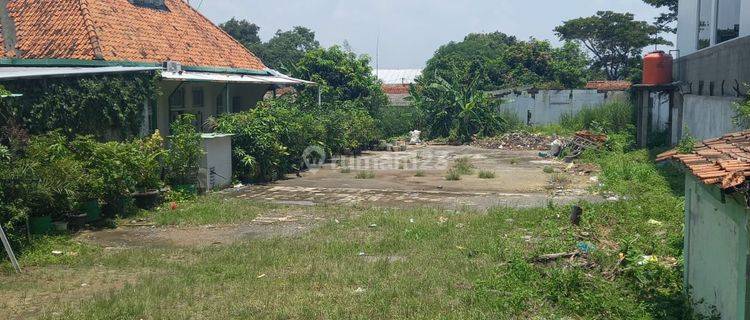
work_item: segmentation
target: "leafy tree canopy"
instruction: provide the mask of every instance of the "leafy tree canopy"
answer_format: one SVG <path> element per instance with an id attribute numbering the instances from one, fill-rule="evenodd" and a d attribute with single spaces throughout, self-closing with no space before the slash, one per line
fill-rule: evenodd
<path id="1" fill-rule="evenodd" d="M 248 47 L 254 45 L 261 43 L 261 40 L 259 36 L 260 27 L 244 19 L 238 20 L 234 17 L 218 26 L 239 42 Z"/>
<path id="2" fill-rule="evenodd" d="M 317 49 L 321 46 L 315 38 L 315 33 L 306 27 L 296 26 L 292 30 L 286 31 L 278 30 L 273 38 L 260 46 L 260 50 L 257 53 L 269 68 L 287 71 L 304 57 L 305 53 L 311 50 Z"/>
<path id="3" fill-rule="evenodd" d="M 656 26 L 666 32 L 676 32 L 676 28 L 672 27 L 672 24 L 677 21 L 678 16 L 678 12 L 679 0 L 643 0 L 644 2 L 657 8 L 664 8 L 668 9 L 668 12 L 662 14 L 656 18 Z"/>
<path id="4" fill-rule="evenodd" d="M 342 50 L 339 46 L 334 46 L 327 49 L 319 48 L 307 52 L 291 71 L 292 75 L 298 78 L 307 79 L 318 83 L 321 91 L 322 102 L 334 104 L 346 101 L 353 101 L 365 108 L 372 114 L 376 113 L 379 108 L 388 102 L 382 90 L 380 81 L 373 75 L 369 56 L 358 56 L 354 53 Z M 300 99 L 307 105 L 317 105 L 318 87 L 304 87 L 300 93 Z"/>
<path id="5" fill-rule="evenodd" d="M 513 37 L 500 32 L 481 34 L 469 34 L 462 42 L 452 42 L 440 47 L 432 58 L 428 61 L 421 80 L 422 84 L 435 83 L 439 77 L 451 83 L 460 83 L 466 85 L 472 83 L 481 90 L 489 90 L 526 85 L 562 87 L 578 87 L 585 81 L 586 57 L 576 43 L 566 43 L 562 48 L 554 48 L 549 42 L 532 39 L 528 41 L 520 41 Z"/>
<path id="6" fill-rule="evenodd" d="M 638 69 L 643 48 L 647 46 L 656 44 L 671 45 L 671 43 L 658 35 L 660 29 L 644 21 L 636 21 L 633 14 L 627 13 L 618 13 L 610 11 L 600 11 L 596 15 L 565 21 L 563 25 L 557 27 L 555 31 L 561 40 L 576 41 L 582 44 L 593 54 L 592 69 L 603 72 L 608 80 L 615 80 L 626 79 L 636 75 L 634 71 Z"/>

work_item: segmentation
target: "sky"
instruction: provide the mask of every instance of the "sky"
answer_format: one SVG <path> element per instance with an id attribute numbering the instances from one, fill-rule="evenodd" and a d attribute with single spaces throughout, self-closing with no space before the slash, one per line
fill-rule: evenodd
<path id="1" fill-rule="evenodd" d="M 421 68 L 440 46 L 451 41 L 461 41 L 468 33 L 500 31 L 524 39 L 533 38 L 549 40 L 553 43 L 560 44 L 552 29 L 566 20 L 593 15 L 600 10 L 610 10 L 618 12 L 631 12 L 640 20 L 652 21 L 661 11 L 651 7 L 639 0 L 456 0 L 449 1 L 403 0 L 279 0 L 272 1 L 248 0 L 190 0 L 191 4 L 214 22 L 218 24 L 234 17 L 251 21 L 261 27 L 261 38 L 266 42 L 278 29 L 287 30 L 299 25 L 312 29 L 323 46 L 340 45 L 347 41 L 356 53 L 370 55 L 381 69 Z M 669 39 L 674 42 L 674 36 L 670 35 Z"/>

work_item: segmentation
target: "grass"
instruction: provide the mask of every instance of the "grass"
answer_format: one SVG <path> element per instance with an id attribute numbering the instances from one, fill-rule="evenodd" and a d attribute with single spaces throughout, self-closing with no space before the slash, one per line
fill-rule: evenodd
<path id="1" fill-rule="evenodd" d="M 416 171 L 414 176 L 417 177 L 424 177 L 426 176 L 426 172 L 423 170 L 420 170 Z"/>
<path id="2" fill-rule="evenodd" d="M 554 173 L 554 168 L 550 166 L 546 166 L 543 168 L 543 172 L 547 174 L 551 174 Z"/>
<path id="3" fill-rule="evenodd" d="M 374 179 L 376 176 L 374 172 L 372 171 L 361 171 L 356 174 L 355 179 Z"/>
<path id="4" fill-rule="evenodd" d="M 554 173 L 549 176 L 548 181 L 550 188 L 556 189 L 557 188 L 563 188 L 571 184 L 572 180 L 571 179 L 567 174 L 558 173 Z"/>
<path id="5" fill-rule="evenodd" d="M 495 179 L 496 175 L 494 171 L 489 171 L 483 170 L 479 172 L 478 177 L 481 179 Z"/>
<path id="6" fill-rule="evenodd" d="M 469 157 L 461 157 L 456 160 L 453 165 L 452 168 L 457 174 L 462 175 L 469 175 L 473 174 L 475 166 L 474 166 Z"/>
<path id="7" fill-rule="evenodd" d="M 360 207 L 290 208 L 310 214 L 333 212 L 314 230 L 296 237 L 263 239 L 204 247 L 151 247 L 104 251 L 101 247 L 81 244 L 68 237 L 46 238 L 21 258 L 22 265 L 35 265 L 28 276 L 14 276 L 5 263 L 0 274 L 1 309 L 26 311 L 30 308 L 14 308 L 14 303 L 32 303 L 37 315 L 45 319 L 243 319 L 306 319 L 313 318 L 400 319 L 407 318 L 430 319 L 688 319 L 693 315 L 683 305 L 681 273 L 683 199 L 670 187 L 680 178 L 654 165 L 647 150 L 628 152 L 587 153 L 583 159 L 601 165 L 600 179 L 605 190 L 627 196 L 627 200 L 597 204 L 581 203 L 584 213 L 580 227 L 571 226 L 568 217 L 571 207 L 550 205 L 544 208 L 525 209 L 495 208 L 483 215 L 469 210 L 448 211 L 426 208 L 404 209 L 383 209 Z M 149 215 L 164 223 L 182 225 L 248 220 L 270 208 L 254 202 L 234 203 L 216 196 L 181 205 L 176 212 L 158 211 Z M 588 258 L 564 259 L 545 264 L 532 262 L 538 255 L 573 251 L 580 242 L 590 242 L 596 249 Z M 99 291 L 81 289 L 82 281 L 97 286 L 91 275 L 103 274 Z M 660 263 L 638 264 L 643 255 L 657 256 Z M 59 249 L 76 255 L 50 256 L 50 251 Z M 651 219 L 662 221 L 662 226 L 647 223 Z M 107 281 L 122 276 L 128 282 Z M 63 270 L 73 271 L 55 278 Z"/>
<path id="8" fill-rule="evenodd" d="M 228 224 L 240 221 L 250 220 L 265 212 L 278 208 L 280 206 L 264 203 L 255 203 L 248 207 L 248 200 L 239 199 L 231 197 L 226 197 L 219 194 L 202 197 L 199 201 L 193 201 L 178 203 L 176 209 L 173 211 L 169 204 L 165 204 L 154 212 L 145 212 L 140 215 L 141 218 L 148 218 L 149 221 L 158 225 L 187 225 Z M 125 220 L 132 220 L 131 217 Z M 126 223 L 126 221 L 121 221 L 121 223 Z"/>
<path id="9" fill-rule="evenodd" d="M 351 168 L 347 167 L 343 167 L 340 169 L 340 173 L 344 174 L 348 174 L 352 172 Z"/>
<path id="10" fill-rule="evenodd" d="M 450 169 L 447 173 L 445 177 L 445 180 L 450 181 L 457 181 L 461 180 L 461 176 L 462 176 L 458 171 L 454 169 Z"/>

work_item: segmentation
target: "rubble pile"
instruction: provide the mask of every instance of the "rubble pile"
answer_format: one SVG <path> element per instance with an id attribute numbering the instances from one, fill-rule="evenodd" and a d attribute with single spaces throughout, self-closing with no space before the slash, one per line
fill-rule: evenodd
<path id="1" fill-rule="evenodd" d="M 554 138 L 548 136 L 520 131 L 522 132 L 514 132 L 505 134 L 499 137 L 476 139 L 472 142 L 472 146 L 488 149 L 521 150 L 548 150 Z"/>

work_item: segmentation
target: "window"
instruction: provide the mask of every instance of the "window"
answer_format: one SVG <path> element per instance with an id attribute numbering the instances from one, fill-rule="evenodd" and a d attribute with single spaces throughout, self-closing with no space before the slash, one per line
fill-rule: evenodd
<path id="1" fill-rule="evenodd" d="M 713 0 L 699 0 L 699 12 L 698 35 L 698 50 L 706 48 L 711 45 L 711 33 L 712 35 L 711 17 L 713 10 Z"/>
<path id="2" fill-rule="evenodd" d="M 223 92 L 219 94 L 216 99 L 216 113 L 215 113 L 217 116 L 222 114 L 226 113 L 226 107 L 224 103 L 224 99 L 225 93 Z"/>
<path id="3" fill-rule="evenodd" d="M 184 97 L 185 93 L 184 88 L 181 87 L 174 91 L 170 97 L 169 98 L 169 105 L 171 109 L 184 109 L 185 105 L 184 104 Z"/>
<path id="4" fill-rule="evenodd" d="M 717 10 L 716 37 L 716 44 L 720 43 L 739 37 L 740 19 L 740 0 L 717 0 Z"/>
<path id="5" fill-rule="evenodd" d="M 204 92 L 202 88 L 196 88 L 192 90 L 192 107 L 195 108 L 203 108 L 204 106 Z"/>
<path id="6" fill-rule="evenodd" d="M 234 96 L 232 99 L 232 109 L 234 113 L 241 112 L 242 108 L 242 97 L 240 96 Z"/>

